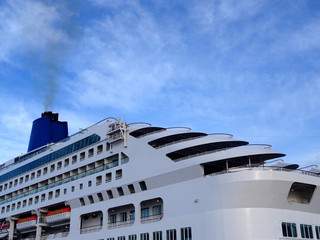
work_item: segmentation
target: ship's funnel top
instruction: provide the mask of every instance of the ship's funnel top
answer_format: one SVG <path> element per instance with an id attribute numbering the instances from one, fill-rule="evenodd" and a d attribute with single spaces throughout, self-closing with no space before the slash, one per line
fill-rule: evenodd
<path id="1" fill-rule="evenodd" d="M 43 146 L 50 143 L 55 143 L 67 137 L 68 135 L 68 129 L 67 122 L 62 122 L 58 120 L 58 113 L 53 113 L 50 111 L 46 111 L 41 114 L 41 118 L 39 118 L 33 121 L 33 124 L 31 132 L 29 144 L 28 148 L 28 152 Z"/>

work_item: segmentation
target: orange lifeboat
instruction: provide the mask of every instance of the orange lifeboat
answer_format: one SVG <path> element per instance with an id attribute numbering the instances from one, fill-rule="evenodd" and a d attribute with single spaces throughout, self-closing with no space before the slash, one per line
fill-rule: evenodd
<path id="1" fill-rule="evenodd" d="M 70 207 L 66 207 L 64 208 L 48 212 L 46 218 L 46 222 L 49 224 L 61 222 L 69 221 L 71 216 L 71 209 Z"/>
<path id="2" fill-rule="evenodd" d="M 24 218 L 18 220 L 18 221 L 16 225 L 17 230 L 22 231 L 36 227 L 37 217 L 38 216 L 32 216 Z"/>

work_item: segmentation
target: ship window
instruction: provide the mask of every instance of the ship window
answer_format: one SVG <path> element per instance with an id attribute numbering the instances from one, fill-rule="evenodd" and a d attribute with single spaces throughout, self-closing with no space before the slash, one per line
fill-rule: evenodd
<path id="1" fill-rule="evenodd" d="M 10 205 L 7 205 L 6 212 L 9 212 L 10 210 Z"/>
<path id="2" fill-rule="evenodd" d="M 116 239 L 121 240 L 125 240 L 125 236 L 120 236 Z"/>
<path id="3" fill-rule="evenodd" d="M 40 177 L 41 175 L 41 170 L 38 170 L 37 173 L 37 177 Z"/>
<path id="4" fill-rule="evenodd" d="M 91 194 L 90 196 L 89 194 L 88 199 L 90 203 L 91 204 L 95 203 L 94 202 L 93 196 Z"/>
<path id="5" fill-rule="evenodd" d="M 122 178 L 122 169 L 118 170 L 116 172 L 116 178 L 117 180 Z"/>
<path id="6" fill-rule="evenodd" d="M 60 195 L 60 189 L 57 189 L 55 192 L 55 198 L 59 197 Z"/>
<path id="7" fill-rule="evenodd" d="M 92 148 L 88 150 L 88 157 L 92 157 L 94 153 L 94 149 Z"/>
<path id="8" fill-rule="evenodd" d="M 59 161 L 57 164 L 57 170 L 61 169 L 62 165 L 62 161 Z"/>
<path id="9" fill-rule="evenodd" d="M 85 204 L 84 198 L 80 198 L 79 200 L 81 205 L 82 206 L 86 205 Z"/>
<path id="10" fill-rule="evenodd" d="M 312 225 L 300 224 L 300 230 L 302 239 L 303 238 L 309 239 L 313 239 L 313 236 Z"/>
<path id="11" fill-rule="evenodd" d="M 11 211 L 15 210 L 15 203 L 13 203 L 11 207 Z"/>
<path id="12" fill-rule="evenodd" d="M 31 180 L 35 178 L 35 172 L 32 172 L 31 175 Z"/>
<path id="13" fill-rule="evenodd" d="M 13 182 L 11 180 L 9 183 L 9 188 L 11 188 L 13 184 Z"/>
<path id="14" fill-rule="evenodd" d="M 288 195 L 287 200 L 289 202 L 293 202 L 303 204 L 309 204 L 312 198 L 314 191 L 316 187 L 315 185 L 306 184 L 304 183 L 294 182 L 291 187 Z"/>
<path id="15" fill-rule="evenodd" d="M 191 227 L 187 227 L 185 228 L 181 228 L 181 240 L 192 240 L 192 234 Z"/>
<path id="16" fill-rule="evenodd" d="M 85 152 L 81 152 L 80 155 L 80 161 L 84 160 L 85 156 Z"/>
<path id="17" fill-rule="evenodd" d="M 107 238 L 107 240 L 115 240 L 113 237 L 111 238 Z"/>
<path id="18" fill-rule="evenodd" d="M 108 190 L 107 193 L 109 199 L 112 199 L 113 198 L 113 194 L 111 190 Z"/>
<path id="19" fill-rule="evenodd" d="M 137 240 L 137 235 L 135 234 L 131 235 L 129 235 L 128 238 L 128 240 Z"/>
<path id="20" fill-rule="evenodd" d="M 18 183 L 18 179 L 15 179 L 14 181 L 14 185 L 15 187 Z M 1 188 L 0 192 L 2 190 L 2 186 Z"/>
<path id="21" fill-rule="evenodd" d="M 103 197 L 102 193 L 97 193 L 97 198 L 98 196 L 99 201 L 103 201 L 104 200 Z"/>
<path id="22" fill-rule="evenodd" d="M 177 236 L 176 231 L 175 229 L 169 229 L 171 230 L 167 230 L 166 233 L 166 239 L 169 240 L 177 240 Z"/>
<path id="23" fill-rule="evenodd" d="M 127 212 L 121 212 L 120 215 L 120 221 L 122 222 L 126 222 L 127 220 Z"/>
<path id="24" fill-rule="evenodd" d="M 107 173 L 105 177 L 105 181 L 106 183 L 111 181 L 112 177 L 112 173 Z"/>
<path id="25" fill-rule="evenodd" d="M 122 187 L 118 187 L 117 189 L 119 196 L 123 196 L 124 194 Z"/>
<path id="26" fill-rule="evenodd" d="M 128 187 L 128 189 L 131 194 L 135 193 L 135 190 L 133 184 L 129 184 Z"/>
<path id="27" fill-rule="evenodd" d="M 77 155 L 74 155 L 72 158 L 72 164 L 75 164 L 77 161 Z"/>
<path id="28" fill-rule="evenodd" d="M 17 209 L 20 209 L 21 206 L 21 202 L 18 202 L 17 205 Z"/>
<path id="29" fill-rule="evenodd" d="M 45 201 L 45 194 L 42 194 L 41 197 L 41 202 Z"/>
<path id="30" fill-rule="evenodd" d="M 23 200 L 23 207 L 25 207 L 27 203 L 27 200 Z"/>
<path id="31" fill-rule="evenodd" d="M 142 208 L 141 211 L 141 219 L 148 218 L 150 214 L 149 212 L 149 208 Z"/>
<path id="32" fill-rule="evenodd" d="M 71 188 L 72 193 L 73 191 L 74 193 L 75 188 L 73 185 Z"/>
<path id="33" fill-rule="evenodd" d="M 5 211 L 5 207 L 2 207 L 1 211 L 2 215 Z"/>
<path id="34" fill-rule="evenodd" d="M 0 189 L 0 193 L 2 191 L 3 187 L 1 184 Z"/>
<path id="35" fill-rule="evenodd" d="M 48 170 L 48 168 L 46 166 L 43 170 L 43 175 L 46 175 Z"/>
<path id="36" fill-rule="evenodd" d="M 162 231 L 155 231 L 157 232 L 153 232 L 153 240 L 162 240 Z"/>
<path id="37" fill-rule="evenodd" d="M 67 194 L 67 189 L 65 187 L 64 191 L 64 195 Z"/>
<path id="38" fill-rule="evenodd" d="M 54 192 L 50 191 L 48 197 L 49 200 L 52 199 L 53 195 L 53 193 Z"/>
<path id="39" fill-rule="evenodd" d="M 67 167 L 69 164 L 69 158 L 68 158 L 66 159 L 65 159 L 64 163 L 64 167 Z"/>
<path id="40" fill-rule="evenodd" d="M 28 182 L 29 180 L 29 175 L 26 175 L 25 178 L 25 182 Z"/>
<path id="41" fill-rule="evenodd" d="M 36 196 L 35 199 L 35 203 L 36 205 L 39 201 L 39 196 Z"/>
<path id="42" fill-rule="evenodd" d="M 147 187 L 145 181 L 140 181 L 142 182 L 139 182 L 140 187 L 142 191 L 143 191 L 147 190 Z"/>
<path id="43" fill-rule="evenodd" d="M 102 182 L 102 176 L 97 176 L 96 179 L 96 185 L 100 185 Z"/>
<path id="44" fill-rule="evenodd" d="M 97 147 L 97 154 L 101 153 L 103 150 L 103 145 L 102 144 L 98 146 Z"/>
<path id="45" fill-rule="evenodd" d="M 316 234 L 316 238 L 319 239 L 320 239 L 320 226 L 315 226 Z"/>
<path id="46" fill-rule="evenodd" d="M 50 172 L 53 172 L 55 169 L 55 165 L 54 164 L 50 166 Z"/>
<path id="47" fill-rule="evenodd" d="M 82 182 L 79 186 L 80 191 L 82 188 L 83 190 L 83 184 Z"/>
<path id="48" fill-rule="evenodd" d="M 88 187 L 91 187 L 92 185 L 92 181 L 90 181 L 92 180 L 88 181 Z"/>
<path id="49" fill-rule="evenodd" d="M 24 183 L 23 182 L 23 177 L 20 177 L 19 185 L 20 184 Z"/>
<path id="50" fill-rule="evenodd" d="M 140 236 L 140 240 L 149 240 L 149 233 L 141 233 Z"/>
<path id="51" fill-rule="evenodd" d="M 282 222 L 282 232 L 284 237 L 297 237 L 297 233 L 296 224 L 294 223 Z"/>
<path id="52" fill-rule="evenodd" d="M 129 162 L 129 158 L 126 154 L 122 153 L 121 154 L 121 164 L 125 164 Z"/>
<path id="53" fill-rule="evenodd" d="M 115 224 L 117 221 L 117 214 L 111 214 L 109 217 L 109 224 Z"/>

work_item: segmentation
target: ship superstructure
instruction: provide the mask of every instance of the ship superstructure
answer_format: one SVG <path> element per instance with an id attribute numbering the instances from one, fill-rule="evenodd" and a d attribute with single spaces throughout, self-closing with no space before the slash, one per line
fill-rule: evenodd
<path id="1" fill-rule="evenodd" d="M 319 239 L 320 215 L 319 168 L 313 167 L 308 171 L 300 170 L 298 165 L 284 163 L 280 158 L 286 155 L 273 150 L 270 145 L 255 145 L 235 138 L 229 134 L 208 134 L 181 127 L 170 128 L 156 127 L 146 123 L 128 124 L 120 119 L 108 118 L 71 136 L 67 136 L 66 123 L 58 122 L 58 116 L 50 113 L 43 114 L 37 125 L 53 127 L 52 131 L 47 131 L 45 139 L 34 138 L 29 152 L 5 163 L 0 166 L 0 239 L 13 240 L 24 239 L 43 240 L 50 239 L 73 240 L 79 239 L 102 240 L 202 240 L 261 239 Z M 59 131 L 58 137 L 51 135 Z M 37 126 L 33 131 L 37 134 Z"/>

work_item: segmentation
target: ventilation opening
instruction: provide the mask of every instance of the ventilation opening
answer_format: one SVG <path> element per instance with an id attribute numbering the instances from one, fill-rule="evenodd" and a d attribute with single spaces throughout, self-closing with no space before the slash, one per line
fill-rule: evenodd
<path id="1" fill-rule="evenodd" d="M 304 183 L 294 182 L 291 187 L 287 198 L 288 202 L 293 202 L 303 204 L 309 204 L 312 198 L 314 191 L 316 187 L 315 185 L 306 184 Z"/>

